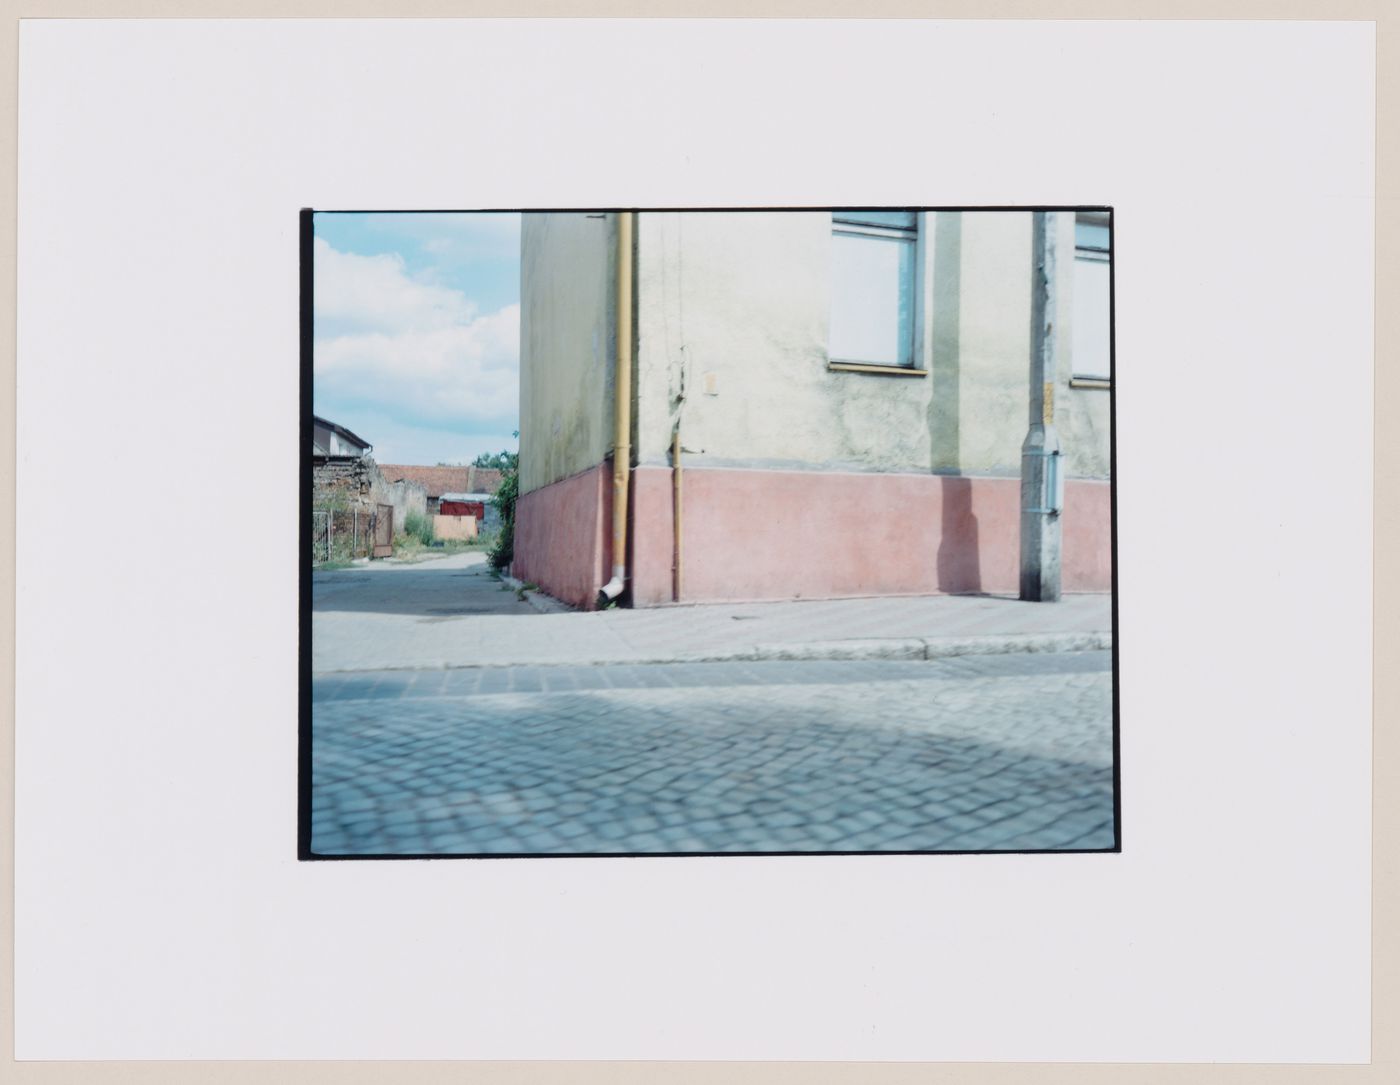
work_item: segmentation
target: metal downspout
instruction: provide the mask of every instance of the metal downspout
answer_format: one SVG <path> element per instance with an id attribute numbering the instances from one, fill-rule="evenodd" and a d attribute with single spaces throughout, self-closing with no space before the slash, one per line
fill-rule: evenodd
<path id="1" fill-rule="evenodd" d="M 630 470 L 632 323 L 633 298 L 632 293 L 633 243 L 634 213 L 624 211 L 617 214 L 616 297 L 616 314 L 617 318 L 615 374 L 615 433 L 613 457 L 612 554 L 613 558 L 612 579 L 601 588 L 596 602 L 601 609 L 623 592 L 627 577 L 626 558 L 628 501 Z"/>
<path id="2" fill-rule="evenodd" d="M 683 529 L 682 474 L 680 426 L 678 417 L 673 433 L 672 448 L 673 487 L 673 541 L 674 559 L 673 582 L 673 601 L 677 602 L 681 601 L 683 589 Z"/>

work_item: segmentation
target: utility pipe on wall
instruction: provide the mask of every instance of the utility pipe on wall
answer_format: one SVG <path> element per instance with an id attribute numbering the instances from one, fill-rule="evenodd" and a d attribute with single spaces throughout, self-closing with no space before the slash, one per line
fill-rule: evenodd
<path id="1" fill-rule="evenodd" d="M 681 448 L 679 420 L 673 432 L 672 450 L 673 484 L 674 563 L 673 601 L 679 602 L 682 596 L 683 572 L 682 470 L 681 459 Z"/>
<path id="2" fill-rule="evenodd" d="M 616 292 L 615 429 L 613 460 L 613 492 L 612 579 L 600 589 L 597 602 L 603 608 L 622 593 L 626 579 L 627 515 L 630 465 L 632 326 L 632 305 L 633 212 L 619 212 L 617 216 Z"/>

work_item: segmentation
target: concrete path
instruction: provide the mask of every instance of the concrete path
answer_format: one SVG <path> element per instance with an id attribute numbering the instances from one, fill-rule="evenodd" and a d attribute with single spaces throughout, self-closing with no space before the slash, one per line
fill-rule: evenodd
<path id="1" fill-rule="evenodd" d="M 324 677 L 315 682 L 312 849 L 320 855 L 541 855 L 1106 849 L 1114 846 L 1111 660 L 1108 652 L 983 656 L 925 662 L 793 662 L 368 672 Z"/>
<path id="2" fill-rule="evenodd" d="M 444 667 L 802 659 L 924 659 L 985 652 L 1092 650 L 1111 646 L 1111 603 L 1109 595 L 1071 595 L 1054 604 L 1026 603 L 1000 596 L 941 596 L 682 606 L 541 614 L 491 577 L 482 554 L 471 553 L 411 566 L 382 566 L 313 574 L 313 668 L 314 672 Z"/>
<path id="3" fill-rule="evenodd" d="M 312 610 L 316 616 L 345 615 L 357 623 L 369 615 L 388 620 L 391 625 L 480 615 L 529 616 L 536 611 L 491 576 L 484 553 L 470 551 L 414 563 L 377 561 L 340 570 L 312 572 Z"/>

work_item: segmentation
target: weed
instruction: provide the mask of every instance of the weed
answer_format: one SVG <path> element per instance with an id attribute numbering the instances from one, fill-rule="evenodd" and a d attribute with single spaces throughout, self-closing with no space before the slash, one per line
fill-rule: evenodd
<path id="1" fill-rule="evenodd" d="M 431 518 L 419 513 L 415 510 L 411 510 L 405 515 L 403 525 L 405 536 L 415 539 L 423 546 L 428 547 L 434 545 L 433 524 Z"/>

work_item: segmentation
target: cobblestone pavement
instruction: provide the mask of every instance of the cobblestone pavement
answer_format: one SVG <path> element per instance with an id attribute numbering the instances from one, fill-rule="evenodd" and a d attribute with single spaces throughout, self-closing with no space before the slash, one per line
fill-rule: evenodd
<path id="1" fill-rule="evenodd" d="M 320 855 L 443 855 L 1100 849 L 1114 847 L 1110 652 L 970 657 L 924 662 L 788 662 L 394 671 L 319 676 L 313 684 L 313 852 Z"/>

